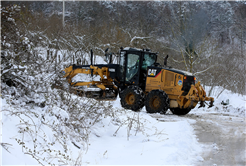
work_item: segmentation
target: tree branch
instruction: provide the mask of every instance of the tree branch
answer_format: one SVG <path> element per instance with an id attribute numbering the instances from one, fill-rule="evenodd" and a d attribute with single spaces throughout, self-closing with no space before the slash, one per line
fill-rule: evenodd
<path id="1" fill-rule="evenodd" d="M 137 39 L 139 39 L 143 40 L 147 38 L 152 38 L 150 37 L 139 37 L 135 36 L 131 39 L 130 43 L 131 45 L 133 41 Z"/>
<path id="2" fill-rule="evenodd" d="M 0 143 L 0 144 L 6 151 L 10 153 L 9 149 L 8 151 L 9 147 L 10 146 L 14 146 L 12 144 L 6 143 Z"/>
<path id="3" fill-rule="evenodd" d="M 194 73 L 194 75 L 198 75 L 207 71 L 213 67 L 217 65 L 211 65 L 211 66 L 204 70 Z"/>

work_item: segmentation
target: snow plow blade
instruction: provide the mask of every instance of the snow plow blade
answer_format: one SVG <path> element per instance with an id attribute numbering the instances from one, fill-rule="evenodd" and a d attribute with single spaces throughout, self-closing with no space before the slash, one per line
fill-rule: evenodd
<path id="1" fill-rule="evenodd" d="M 106 65 L 94 65 L 96 66 L 88 65 L 71 65 L 63 70 L 61 74 L 61 77 L 66 78 L 67 82 L 68 82 L 70 86 L 70 88 L 66 90 L 68 91 L 75 94 L 79 96 L 84 96 L 88 98 L 93 98 L 97 100 L 101 100 L 110 101 L 116 100 L 118 94 L 118 90 L 116 86 L 113 83 L 113 81 L 110 75 L 109 67 Z M 93 76 L 94 75 L 99 75 L 101 79 L 99 80 L 101 81 L 93 81 L 87 82 L 82 80 L 79 82 L 72 82 L 72 78 L 78 74 L 80 74 L 79 73 Z M 58 88 L 61 89 L 63 88 Z"/>

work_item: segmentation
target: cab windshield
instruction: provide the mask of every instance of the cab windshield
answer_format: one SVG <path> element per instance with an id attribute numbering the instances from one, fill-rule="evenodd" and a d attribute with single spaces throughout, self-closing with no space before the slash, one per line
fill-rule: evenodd
<path id="1" fill-rule="evenodd" d="M 147 70 L 147 67 L 153 65 L 155 63 L 157 56 L 158 55 L 154 54 L 145 53 L 143 61 L 142 70 Z"/>

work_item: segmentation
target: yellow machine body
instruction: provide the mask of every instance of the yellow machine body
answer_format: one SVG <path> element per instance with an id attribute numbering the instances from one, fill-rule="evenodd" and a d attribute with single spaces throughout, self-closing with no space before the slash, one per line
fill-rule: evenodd
<path id="1" fill-rule="evenodd" d="M 148 50 L 143 50 L 131 48 L 122 48 L 119 54 L 119 64 L 113 64 L 110 62 L 109 64 L 88 65 L 72 65 L 64 69 L 63 76 L 68 82 L 72 88 L 76 93 L 86 94 L 86 97 L 90 97 L 103 100 L 112 99 L 116 99 L 118 92 L 121 99 L 121 104 L 123 108 L 129 109 L 136 111 L 140 109 L 145 105 L 147 112 L 152 113 L 158 112 L 162 113 L 166 113 L 167 109 L 170 109 L 174 114 L 181 115 L 185 115 L 199 103 L 201 108 L 205 106 L 205 101 L 210 101 L 209 107 L 213 107 L 214 98 L 205 96 L 207 95 L 203 87 L 201 86 L 200 81 L 196 82 L 196 78 L 191 73 L 165 66 L 166 62 L 162 66 L 156 62 L 157 58 L 157 53 L 153 53 Z M 91 81 L 87 82 L 82 80 L 79 82 L 72 82 L 72 78 L 81 73 L 89 75 L 100 75 L 100 81 Z M 100 90 L 94 91 L 88 91 L 84 93 L 82 87 L 86 87 L 93 89 L 95 87 Z M 92 64 L 92 60 L 93 54 L 91 57 L 91 64 Z"/>
<path id="2" fill-rule="evenodd" d="M 195 107 L 200 100 L 202 103 L 206 101 L 214 102 L 214 98 L 210 97 L 206 97 L 206 93 L 203 87 L 201 85 L 199 80 L 195 85 L 191 85 L 190 89 L 188 93 L 183 91 L 182 89 L 182 85 L 179 80 L 184 80 L 186 76 L 183 75 L 178 73 L 163 69 L 154 77 L 147 77 L 146 82 L 146 88 L 145 92 L 147 93 L 153 90 L 158 89 L 162 90 L 163 91 L 168 95 L 170 102 L 170 108 L 177 108 L 185 109 L 189 107 L 191 108 L 191 109 Z"/>

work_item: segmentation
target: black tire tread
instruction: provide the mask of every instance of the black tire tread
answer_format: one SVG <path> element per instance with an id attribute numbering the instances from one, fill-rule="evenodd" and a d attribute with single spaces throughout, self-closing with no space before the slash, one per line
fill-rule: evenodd
<path id="1" fill-rule="evenodd" d="M 128 109 L 135 111 L 139 111 L 144 105 L 144 99 L 145 95 L 143 91 L 140 87 L 136 86 L 129 86 L 120 93 L 120 97 L 121 105 L 123 108 Z M 125 100 L 126 95 L 131 92 L 135 95 L 135 103 L 131 105 L 127 104 L 127 102 Z"/>
<path id="2" fill-rule="evenodd" d="M 173 108 L 172 107 L 171 111 L 173 114 L 178 115 L 185 115 L 187 114 L 192 110 L 188 108 L 187 109 Z"/>
<path id="3" fill-rule="evenodd" d="M 169 107 L 169 98 L 168 96 L 164 91 L 160 90 L 151 90 L 153 91 L 149 92 L 147 96 L 145 101 L 146 111 L 149 113 L 156 113 L 158 112 L 164 114 L 166 113 Z M 151 98 L 156 97 L 156 96 L 160 97 L 161 101 L 161 104 L 159 108 L 155 110 L 151 108 L 150 102 Z"/>

